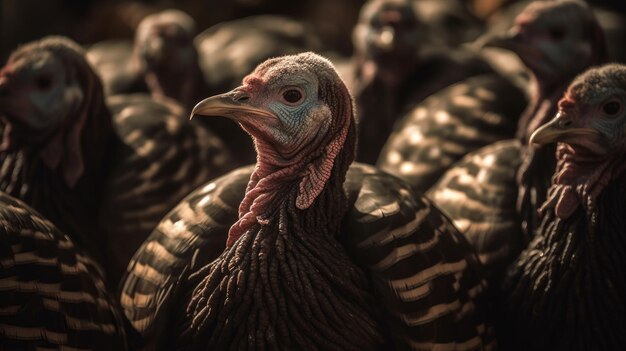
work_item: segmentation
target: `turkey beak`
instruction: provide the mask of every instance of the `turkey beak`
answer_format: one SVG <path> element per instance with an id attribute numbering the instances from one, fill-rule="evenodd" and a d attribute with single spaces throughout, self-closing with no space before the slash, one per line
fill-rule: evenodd
<path id="1" fill-rule="evenodd" d="M 559 112 L 555 118 L 535 131 L 531 136 L 529 142 L 541 145 L 543 145 L 555 142 L 564 142 L 575 143 L 577 139 L 586 139 L 591 136 L 594 140 L 602 137 L 594 128 L 575 127 L 572 119 Z"/>
<path id="2" fill-rule="evenodd" d="M 237 122 L 242 122 L 245 120 L 260 118 L 265 118 L 278 119 L 275 115 L 263 109 L 249 105 L 250 94 L 236 90 L 223 94 L 210 97 L 201 101 L 193 108 L 190 119 L 195 115 L 208 116 L 220 116 L 225 117 Z"/>

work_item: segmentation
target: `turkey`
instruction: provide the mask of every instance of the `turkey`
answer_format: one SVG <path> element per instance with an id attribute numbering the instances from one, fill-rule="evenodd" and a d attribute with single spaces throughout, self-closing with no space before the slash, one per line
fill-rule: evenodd
<path id="1" fill-rule="evenodd" d="M 177 10 L 167 10 L 146 17 L 138 26 L 133 46 L 122 42 L 104 42 L 91 46 L 87 56 L 103 78 L 107 94 L 116 94 L 149 91 L 155 98 L 168 97 L 179 101 L 190 111 L 196 102 L 210 94 L 234 88 L 244 75 L 265 59 L 276 56 L 320 49 L 319 39 L 308 26 L 282 16 L 256 16 L 220 23 L 196 35 L 196 26 L 194 20 L 186 14 Z M 234 124 L 220 120 L 198 121 L 221 139 L 240 165 L 254 162 L 253 146 L 249 136 Z"/>
<path id="2" fill-rule="evenodd" d="M 492 278 L 500 280 L 507 264 L 511 263 L 526 245 L 538 223 L 537 209 L 545 198 L 555 165 L 554 148 L 527 146 L 528 136 L 556 112 L 557 102 L 569 82 L 579 72 L 606 59 L 601 30 L 583 2 L 566 0 L 561 1 L 533 3 L 518 16 L 509 38 L 493 40 L 492 44 L 506 47 L 516 52 L 528 68 L 532 78 L 532 98 L 519 123 L 517 141 L 507 141 L 499 146 L 489 146 L 470 154 L 458 164 L 452 167 L 429 192 L 444 212 L 449 215 L 456 225 L 465 229 L 463 233 L 475 247 L 488 273 L 493 273 Z M 458 201 L 442 199 L 453 192 Z"/>
<path id="3" fill-rule="evenodd" d="M 531 142 L 543 144 L 558 142 L 557 156 L 558 164 L 547 200 L 540 209 L 544 216 L 534 239 L 510 269 L 507 279 L 507 320 L 510 324 L 510 334 L 504 338 L 511 342 L 508 349 L 534 350 L 618 350 L 626 348 L 626 283 L 624 245 L 626 230 L 626 140 L 623 135 L 626 130 L 626 66 L 613 64 L 589 70 L 574 80 L 559 103 L 559 111 L 555 118 L 532 134 Z"/>
<path id="4" fill-rule="evenodd" d="M 261 64 L 233 91 L 203 100 L 194 109 L 195 115 L 224 116 L 237 122 L 253 136 L 258 154 L 256 166 L 241 169 L 200 187 L 168 214 L 130 262 L 120 299 L 132 324 L 150 341 L 149 349 L 332 349 L 361 350 L 398 348 L 419 350 L 446 347 L 474 349 L 493 347 L 490 325 L 483 319 L 483 281 L 477 259 L 462 236 L 426 198 L 416 197 L 406 183 L 373 167 L 359 164 L 350 166 L 355 152 L 356 133 L 351 96 L 329 61 L 311 52 L 272 59 Z"/>
<path id="5" fill-rule="evenodd" d="M 529 135 L 556 113 L 556 104 L 573 78 L 587 68 L 603 63 L 608 59 L 606 45 L 603 32 L 587 4 L 578 0 L 561 0 L 553 2 L 532 2 L 516 19 L 515 24 L 507 37 L 493 40 L 490 45 L 506 48 L 516 53 L 529 70 L 531 77 L 531 102 L 520 118 L 516 136 L 522 141 L 522 163 L 518 175 L 520 185 L 518 205 L 522 221 L 522 227 L 526 235 L 531 235 L 539 220 L 535 210 L 545 199 L 547 189 L 555 166 L 554 155 L 554 147 L 526 147 Z"/>
<path id="6" fill-rule="evenodd" d="M 361 11 L 359 21 L 353 32 L 354 52 L 351 90 L 354 94 L 357 107 L 357 122 L 359 126 L 359 146 L 357 154 L 357 161 L 374 164 L 397 119 L 408 109 L 433 93 L 452 84 L 471 76 L 493 72 L 490 66 L 477 55 L 465 50 L 430 50 L 434 47 L 442 47 L 441 43 L 432 43 L 435 29 L 419 11 L 425 11 L 425 7 L 414 7 L 414 0 L 371 0 L 365 4 Z"/>
<path id="7" fill-rule="evenodd" d="M 107 107 L 99 80 L 85 59 L 82 49 L 67 38 L 49 37 L 20 47 L 13 53 L 0 73 L 0 115 L 4 121 L 0 175 L 0 189 L 22 200 L 40 212 L 97 259 L 104 260 L 112 282 L 121 275 L 134 251 L 168 211 L 198 185 L 235 167 L 221 141 L 203 128 L 191 124 L 179 117 L 185 110 L 174 103 L 157 102 L 146 96 L 120 96 L 110 100 L 112 110 Z"/>
<path id="8" fill-rule="evenodd" d="M 101 76 L 107 95 L 124 94 L 136 92 L 149 92 L 156 97 L 170 97 L 191 108 L 196 100 L 210 92 L 200 69 L 198 53 L 193 43 L 197 31 L 195 21 L 184 12 L 170 9 L 146 16 L 138 25 L 133 43 L 122 41 L 107 41 L 95 44 L 88 49 L 87 58 Z"/>
<path id="9" fill-rule="evenodd" d="M 129 350 L 136 346 L 127 320 L 113 297 L 104 288 L 103 273 L 97 264 L 51 223 L 27 205 L 15 198 L 0 192 L 0 312 L 0 349 L 6 350 L 65 349 L 116 350 Z"/>

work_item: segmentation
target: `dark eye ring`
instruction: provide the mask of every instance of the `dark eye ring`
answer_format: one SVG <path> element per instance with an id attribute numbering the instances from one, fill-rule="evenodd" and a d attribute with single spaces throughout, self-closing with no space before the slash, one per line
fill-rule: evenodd
<path id="1" fill-rule="evenodd" d="M 602 110 L 606 115 L 610 116 L 614 116 L 618 114 L 621 111 L 622 107 L 620 102 L 616 101 L 611 101 L 606 103 L 602 106 Z"/>
<path id="2" fill-rule="evenodd" d="M 43 91 L 46 90 L 50 89 L 52 85 L 52 81 L 51 77 L 47 76 L 48 75 L 38 76 L 35 82 L 38 89 Z"/>
<path id="3" fill-rule="evenodd" d="M 296 103 L 302 99 L 302 94 L 299 90 L 295 89 L 289 89 L 285 91 L 284 91 L 282 95 L 284 100 L 288 102 L 289 103 Z"/>

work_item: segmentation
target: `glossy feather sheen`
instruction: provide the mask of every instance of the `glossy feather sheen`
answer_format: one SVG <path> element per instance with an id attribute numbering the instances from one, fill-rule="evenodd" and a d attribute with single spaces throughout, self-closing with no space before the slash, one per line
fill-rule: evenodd
<path id="1" fill-rule="evenodd" d="M 405 68 L 405 72 L 395 72 L 398 81 L 394 87 L 384 83 L 376 69 L 372 69 L 377 75 L 372 78 L 362 77 L 364 68 L 357 68 L 357 76 L 354 89 L 357 108 L 357 121 L 359 125 L 359 144 L 357 150 L 357 161 L 372 164 L 383 158 L 381 154 L 388 152 L 383 150 L 385 145 L 405 118 L 405 113 L 410 113 L 416 105 L 421 103 L 430 96 L 452 85 L 470 77 L 488 74 L 493 72 L 490 66 L 476 54 L 463 51 L 444 51 L 430 54 L 420 59 L 411 69 Z"/>
<path id="2" fill-rule="evenodd" d="M 269 58 L 309 51 L 319 51 L 321 47 L 320 40 L 314 33 L 309 26 L 282 16 L 262 15 L 221 23 L 207 29 L 196 37 L 195 43 L 200 54 L 200 64 L 206 80 L 213 91 L 218 92 L 227 91 L 236 87 L 246 75 L 250 72 L 259 64 Z"/>
<path id="3" fill-rule="evenodd" d="M 344 219 L 342 232 L 349 235 L 340 239 L 355 263 L 364 268 L 388 312 L 385 318 L 398 346 L 416 350 L 436 347 L 469 350 L 491 345 L 491 331 L 481 316 L 481 296 L 485 286 L 480 277 L 476 260 L 463 238 L 436 209 L 425 200 L 415 199 L 407 185 L 370 167 L 355 164 L 350 168 L 345 185 L 350 203 L 349 212 Z M 121 300 L 127 315 L 135 327 L 151 341 L 150 348 L 167 347 L 167 331 L 175 327 L 170 324 L 184 291 L 194 288 L 185 284 L 188 276 L 214 259 L 222 252 L 229 227 L 237 218 L 237 208 L 243 197 L 252 168 L 248 167 L 213 181 L 191 194 L 164 219 L 132 260 L 123 288 Z"/>
<path id="4" fill-rule="evenodd" d="M 109 98 L 108 104 L 114 116 L 114 126 L 121 143 L 113 157 L 111 168 L 105 187 L 101 209 L 101 222 L 104 230 L 108 234 L 108 264 L 112 265 L 116 274 L 122 274 L 130 258 L 143 241 L 156 226 L 165 214 L 195 188 L 209 179 L 232 169 L 235 165 L 221 140 L 207 130 L 185 120 L 179 116 L 184 113 L 178 105 L 156 102 L 146 95 L 126 95 Z"/>
<path id="5" fill-rule="evenodd" d="M 105 289 L 101 270 L 95 262 L 81 250 L 74 246 L 72 241 L 36 212 L 20 201 L 0 192 L 0 350 L 18 350 L 52 348 L 107 350 L 128 350 L 123 314 L 114 300 Z"/>
<path id="6" fill-rule="evenodd" d="M 517 193 L 516 174 L 521 162 L 521 143 L 516 140 L 507 140 L 495 143 L 468 154 L 447 171 L 431 189 L 427 195 L 448 216 L 476 250 L 479 258 L 490 278 L 501 276 L 505 269 L 521 252 L 524 241 L 516 208 Z"/>
<path id="7" fill-rule="evenodd" d="M 524 97 L 520 91 L 504 79 L 495 75 L 484 75 L 471 78 L 438 92 L 411 110 L 398 124 L 389 138 L 381 154 L 377 164 L 382 170 L 398 176 L 407 181 L 418 191 L 427 191 L 452 164 L 471 151 L 500 140 L 513 136 L 517 122 L 517 117 L 524 108 Z"/>

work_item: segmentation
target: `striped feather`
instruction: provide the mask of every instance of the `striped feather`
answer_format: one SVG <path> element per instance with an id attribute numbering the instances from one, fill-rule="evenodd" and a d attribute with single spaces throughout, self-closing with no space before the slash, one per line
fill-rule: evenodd
<path id="1" fill-rule="evenodd" d="M 370 166 L 355 164 L 350 168 L 345 185 L 352 209 L 344 220 L 342 232 L 351 235 L 340 239 L 356 263 L 368 271 L 376 291 L 388 313 L 386 322 L 399 348 L 461 350 L 491 349 L 493 341 L 491 328 L 485 324 L 482 314 L 482 294 L 486 286 L 480 275 L 479 264 L 465 240 L 439 211 L 423 198 L 417 198 L 407 184 Z M 252 169 L 247 167 L 228 174 L 199 188 L 168 214 L 136 254 L 129 266 L 122 290 L 121 301 L 126 314 L 133 324 L 150 342 L 148 349 L 167 349 L 173 346 L 166 342 L 172 339 L 167 332 L 174 329 L 172 318 L 181 298 L 195 287 L 187 285 L 187 277 L 217 257 L 224 247 L 228 229 L 237 217 L 237 208 L 244 194 Z"/>
<path id="2" fill-rule="evenodd" d="M 432 187 L 427 194 L 437 205 L 440 209 L 450 217 L 456 227 L 461 231 L 476 250 L 481 263 L 485 266 L 489 276 L 497 276 L 503 273 L 506 266 L 512 262 L 522 250 L 524 241 L 520 228 L 519 216 L 516 210 L 517 192 L 516 174 L 521 162 L 521 144 L 516 140 L 505 140 L 482 148 L 467 155 L 444 174 L 437 184 Z"/>
<path id="3" fill-rule="evenodd" d="M 486 145 L 513 136 L 517 123 L 517 118 L 524 108 L 525 102 L 522 92 L 504 79 L 494 75 L 484 75 L 470 78 L 447 88 L 433 95 L 411 110 L 395 127 L 380 155 L 377 164 L 382 170 L 398 176 L 409 182 L 416 190 L 425 191 L 433 185 L 445 170 L 467 153 Z"/>
<path id="4" fill-rule="evenodd" d="M 73 244 L 71 240 L 33 210 L 20 201 L 0 192 L 0 350 L 58 349 L 79 350 L 129 350 L 125 319 L 117 304 L 105 289 L 102 270 L 87 256 Z"/>
<path id="5" fill-rule="evenodd" d="M 156 102 L 147 96 L 139 94 L 110 97 L 108 104 L 113 113 L 115 129 L 123 144 L 116 152 L 103 196 L 101 223 L 108 239 L 108 261 L 111 268 L 111 279 L 116 282 L 123 273 L 132 255 L 168 211 L 195 188 L 209 179 L 216 177 L 237 166 L 232 161 L 221 140 L 213 135 L 206 129 L 186 120 L 185 112 L 177 105 L 166 101 Z"/>

